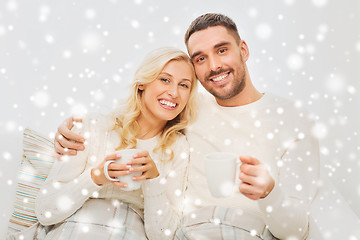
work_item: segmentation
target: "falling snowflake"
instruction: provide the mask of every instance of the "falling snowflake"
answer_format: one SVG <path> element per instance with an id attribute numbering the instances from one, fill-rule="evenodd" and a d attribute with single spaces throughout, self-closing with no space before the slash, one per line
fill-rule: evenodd
<path id="1" fill-rule="evenodd" d="M 50 96 L 48 92 L 43 91 L 39 91 L 34 94 L 34 95 L 30 97 L 30 99 L 34 104 L 36 106 L 40 108 L 43 108 L 49 105 L 50 101 Z"/>
<path id="2" fill-rule="evenodd" d="M 136 20 L 132 20 L 131 22 L 131 26 L 136 29 L 140 27 L 140 23 Z"/>
<path id="3" fill-rule="evenodd" d="M 6 5 L 7 10 L 11 12 L 13 12 L 17 10 L 18 8 L 18 3 L 14 0 L 10 0 L 12 1 L 8 1 Z"/>
<path id="4" fill-rule="evenodd" d="M 41 22 L 45 22 L 47 21 L 49 16 L 51 12 L 51 8 L 48 6 L 44 5 L 40 7 L 39 10 L 39 21 Z"/>
<path id="5" fill-rule="evenodd" d="M 253 229 L 250 231 L 250 235 L 252 236 L 256 236 L 257 235 L 257 231 Z"/>
<path id="6" fill-rule="evenodd" d="M 51 218 L 52 217 L 52 213 L 50 211 L 46 211 L 45 214 L 46 219 L 47 218 Z"/>
<path id="7" fill-rule="evenodd" d="M 331 93 L 336 94 L 341 93 L 345 88 L 346 84 L 345 80 L 342 76 L 333 74 L 331 74 L 328 78 L 325 83 L 326 85 L 327 90 Z"/>
<path id="8" fill-rule="evenodd" d="M 317 139 L 321 139 L 325 138 L 328 134 L 328 127 L 324 124 L 319 122 L 315 124 L 312 129 L 312 133 Z"/>
<path id="9" fill-rule="evenodd" d="M 255 8 L 250 8 L 248 11 L 248 15 L 253 18 L 257 17 L 258 15 L 258 10 Z"/>
<path id="10" fill-rule="evenodd" d="M 71 115 L 72 115 L 76 118 L 81 118 L 88 112 L 87 108 L 84 104 L 78 103 L 76 104 L 74 104 L 71 109 Z"/>
<path id="11" fill-rule="evenodd" d="M 327 0 L 312 0 L 313 5 L 317 7 L 323 7 L 327 5 Z"/>
<path id="12" fill-rule="evenodd" d="M 10 152 L 4 152 L 3 154 L 3 158 L 8 161 L 11 160 L 12 156 Z"/>
<path id="13" fill-rule="evenodd" d="M 84 50 L 85 49 L 87 51 L 95 51 L 99 49 L 100 48 L 101 40 L 98 34 L 97 34 L 93 32 L 89 32 L 84 34 L 81 39 L 81 44 Z"/>
<path id="14" fill-rule="evenodd" d="M 289 56 L 287 60 L 287 66 L 292 70 L 300 70 L 303 66 L 304 62 L 303 64 L 303 58 L 298 54 L 293 54 Z"/>
<path id="15" fill-rule="evenodd" d="M 170 229 L 166 229 L 165 228 L 164 233 L 166 236 L 170 236 L 171 234 L 171 233 Z"/>
<path id="16" fill-rule="evenodd" d="M 273 207 L 271 206 L 267 206 L 266 208 L 266 212 L 271 213 L 273 211 Z"/>
<path id="17" fill-rule="evenodd" d="M 265 23 L 262 23 L 257 26 L 255 30 L 256 30 L 256 35 L 261 39 L 265 39 L 263 40 L 270 38 L 270 37 L 272 33 L 272 29 L 270 25 Z"/>
<path id="18" fill-rule="evenodd" d="M 95 18 L 97 14 L 96 15 L 96 10 L 94 9 L 86 9 L 85 14 L 85 18 L 88 19 L 93 19 Z"/>

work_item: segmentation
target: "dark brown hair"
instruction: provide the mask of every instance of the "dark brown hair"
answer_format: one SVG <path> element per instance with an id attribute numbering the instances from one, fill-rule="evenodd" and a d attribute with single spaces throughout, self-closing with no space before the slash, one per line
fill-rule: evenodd
<path id="1" fill-rule="evenodd" d="M 185 43 L 187 47 L 190 36 L 194 33 L 208 28 L 208 27 L 223 26 L 233 35 L 237 43 L 239 43 L 241 39 L 238 32 L 237 27 L 234 21 L 228 17 L 222 14 L 212 13 L 207 13 L 196 18 L 190 25 L 185 34 Z"/>

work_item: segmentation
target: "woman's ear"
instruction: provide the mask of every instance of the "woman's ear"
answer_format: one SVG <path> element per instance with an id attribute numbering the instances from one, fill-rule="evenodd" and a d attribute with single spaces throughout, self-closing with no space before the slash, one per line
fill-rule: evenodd
<path id="1" fill-rule="evenodd" d="M 141 83 L 138 87 L 139 90 L 142 91 L 144 90 L 144 85 L 142 84 Z"/>

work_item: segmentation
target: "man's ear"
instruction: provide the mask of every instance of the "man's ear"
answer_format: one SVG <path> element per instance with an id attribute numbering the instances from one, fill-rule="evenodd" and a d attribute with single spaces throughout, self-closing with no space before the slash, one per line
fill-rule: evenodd
<path id="1" fill-rule="evenodd" d="M 244 62 L 246 62 L 249 58 L 249 49 L 245 41 L 244 40 L 240 40 L 239 46 L 240 48 L 242 57 Z"/>

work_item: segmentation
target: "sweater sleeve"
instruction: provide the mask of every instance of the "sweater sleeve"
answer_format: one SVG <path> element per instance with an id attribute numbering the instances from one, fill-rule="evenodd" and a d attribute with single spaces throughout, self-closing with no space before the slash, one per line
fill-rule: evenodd
<path id="1" fill-rule="evenodd" d="M 69 217 L 79 209 L 90 196 L 101 188 L 92 181 L 91 176 L 91 169 L 85 169 L 91 146 L 91 138 L 88 138 L 84 151 L 79 151 L 76 156 L 68 156 L 61 160 L 55 162 L 45 182 L 41 188 L 35 204 L 36 215 L 40 223 L 44 225 L 50 225 L 58 223 Z M 87 135 L 90 128 L 90 120 L 84 118 L 82 127 L 75 127 L 71 130 L 81 135 Z"/>
<path id="2" fill-rule="evenodd" d="M 187 175 L 189 159 L 189 144 L 185 136 L 179 136 L 175 144 L 174 153 L 174 159 L 170 162 L 161 162 L 160 176 L 154 179 L 145 181 L 143 184 L 144 206 L 145 230 L 149 239 L 173 239 L 177 227 L 182 216 L 182 212 L 186 179 Z"/>
<path id="3" fill-rule="evenodd" d="M 309 215 L 310 205 L 316 194 L 317 190 L 317 183 L 319 176 L 319 152 L 318 141 L 311 135 L 310 124 L 307 130 L 300 134 L 300 138 L 298 138 L 288 144 L 281 158 L 278 162 L 278 174 L 274 188 L 270 194 L 265 198 L 258 201 L 259 206 L 265 217 L 265 222 L 272 234 L 276 237 L 280 239 L 294 238 L 299 239 L 306 239 L 309 229 Z"/>

